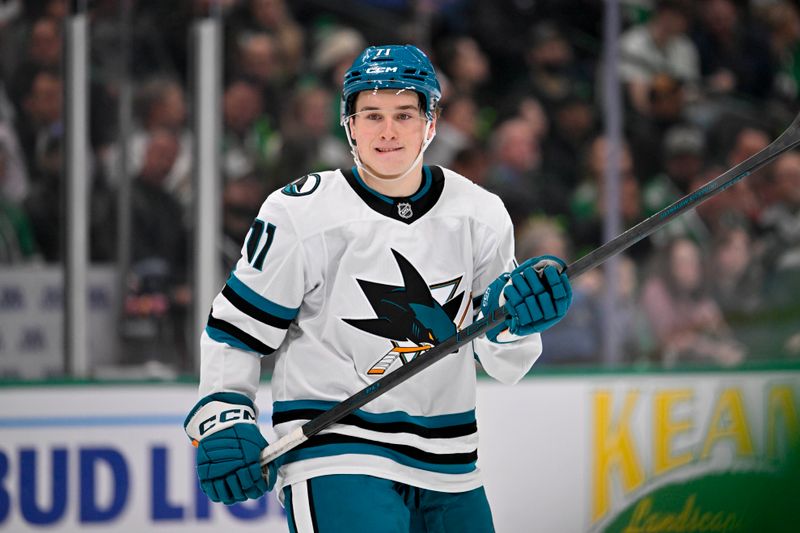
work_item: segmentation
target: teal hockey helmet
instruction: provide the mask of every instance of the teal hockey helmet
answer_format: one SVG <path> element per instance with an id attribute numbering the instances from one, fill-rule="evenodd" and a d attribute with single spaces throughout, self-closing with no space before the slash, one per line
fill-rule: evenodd
<path id="1" fill-rule="evenodd" d="M 428 57 L 418 48 L 412 45 L 384 45 L 367 47 L 355 60 L 344 76 L 340 114 L 341 124 L 345 125 L 347 118 L 352 114 L 356 96 L 359 92 L 384 89 L 413 90 L 422 96 L 426 116 L 430 121 L 434 118 L 436 108 L 441 97 L 441 88 L 434 69 Z"/>

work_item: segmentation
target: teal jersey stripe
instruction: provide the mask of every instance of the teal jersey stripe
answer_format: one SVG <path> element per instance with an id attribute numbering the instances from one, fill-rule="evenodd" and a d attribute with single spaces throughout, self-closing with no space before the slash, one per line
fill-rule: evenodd
<path id="1" fill-rule="evenodd" d="M 352 167 L 352 171 L 357 181 L 364 189 L 372 194 L 376 197 L 385 202 L 391 205 L 394 205 L 394 200 L 376 191 L 368 186 L 362 179 L 358 171 L 357 167 Z"/>
<path id="2" fill-rule="evenodd" d="M 430 190 L 432 183 L 432 175 L 429 166 L 423 166 L 423 172 L 424 184 L 420 190 L 409 199 L 412 201 L 416 201 L 423 197 Z M 389 204 L 395 204 L 393 199 L 382 194 L 369 187 L 363 180 L 358 171 L 358 167 L 352 167 L 352 171 L 358 183 L 366 190 L 383 201 Z"/>
<path id="3" fill-rule="evenodd" d="M 475 462 L 454 465 L 444 464 L 433 464 L 417 460 L 395 451 L 377 445 L 353 443 L 349 444 L 330 444 L 297 450 L 291 450 L 276 460 L 276 466 L 280 467 L 285 464 L 310 459 L 348 454 L 367 455 L 373 455 L 387 458 L 405 466 L 427 471 L 446 474 L 464 474 L 474 471 L 476 466 Z"/>
<path id="4" fill-rule="evenodd" d="M 432 177 L 430 169 L 428 166 L 423 166 L 423 170 L 424 184 L 420 191 L 410 198 L 411 201 L 416 201 L 421 198 L 430 190 L 432 182 Z"/>
<path id="5" fill-rule="evenodd" d="M 288 308 L 271 301 L 258 294 L 237 278 L 232 271 L 227 281 L 227 285 L 232 289 L 243 299 L 260 310 L 280 318 L 292 321 L 297 315 L 300 308 Z"/>
<path id="6" fill-rule="evenodd" d="M 352 413 L 365 421 L 376 423 L 388 423 L 405 422 L 428 428 L 440 428 L 475 423 L 476 418 L 474 409 L 466 412 L 451 414 L 428 416 L 414 416 L 402 411 L 396 411 L 385 413 L 371 413 L 358 409 Z M 304 409 L 310 409 L 327 410 L 335 406 L 337 402 L 314 400 L 295 400 L 293 401 L 279 401 L 273 402 L 273 413 L 280 413 Z"/>
<path id="7" fill-rule="evenodd" d="M 211 339 L 219 343 L 228 345 L 248 352 L 260 354 L 248 346 L 232 335 L 210 326 L 206 326 L 205 331 Z"/>

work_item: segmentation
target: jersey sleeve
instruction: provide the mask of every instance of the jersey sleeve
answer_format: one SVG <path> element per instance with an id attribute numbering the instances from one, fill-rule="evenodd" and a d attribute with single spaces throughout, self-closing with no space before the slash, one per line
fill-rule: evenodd
<path id="1" fill-rule="evenodd" d="M 489 375 L 501 382 L 510 384 L 519 381 L 530 369 L 542 352 L 541 335 L 537 333 L 522 337 L 517 341 L 500 344 L 491 342 L 485 335 L 473 340 L 473 348 L 475 357 Z M 473 290 L 473 294 L 480 295 L 476 299 L 478 312 L 483 293 L 493 281 L 503 273 L 515 269 L 514 254 L 513 226 L 506 210 L 502 208 L 502 221 L 497 230 L 487 231 L 482 237 L 482 246 L 477 247 L 476 265 Z"/>
<path id="2" fill-rule="evenodd" d="M 305 268 L 302 242 L 284 205 L 273 194 L 264 203 L 243 244 L 241 256 L 219 294 L 215 297 L 201 341 L 201 362 L 200 391 L 202 395 L 220 391 L 235 391 L 254 397 L 258 384 L 261 357 L 272 354 L 282 343 L 292 322 L 297 316 L 305 290 Z"/>

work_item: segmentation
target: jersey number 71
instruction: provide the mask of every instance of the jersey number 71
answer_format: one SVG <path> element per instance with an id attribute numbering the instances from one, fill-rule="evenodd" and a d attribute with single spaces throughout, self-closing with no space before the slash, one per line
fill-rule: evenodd
<path id="1" fill-rule="evenodd" d="M 249 235 L 246 244 L 247 261 L 256 269 L 261 271 L 268 251 L 272 244 L 276 228 L 273 224 L 265 222 L 256 218 L 251 227 Z M 266 241 L 259 251 L 259 245 L 262 239 L 266 234 Z"/>

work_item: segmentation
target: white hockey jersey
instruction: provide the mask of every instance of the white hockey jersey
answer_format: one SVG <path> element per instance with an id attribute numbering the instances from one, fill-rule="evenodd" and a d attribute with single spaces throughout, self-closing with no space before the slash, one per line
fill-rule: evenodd
<path id="1" fill-rule="evenodd" d="M 485 288 L 502 273 L 514 268 L 512 222 L 499 198 L 450 170 L 424 166 L 421 188 L 408 198 L 388 198 L 367 187 L 355 169 L 309 174 L 267 197 L 242 249 L 242 256 L 213 305 L 202 340 L 201 395 L 224 391 L 240 392 L 254 399 L 259 381 L 259 356 L 276 357 L 272 382 L 274 432 L 280 437 L 352 395 L 470 324 Z M 541 337 L 536 333 L 509 344 L 493 344 L 483 336 L 395 388 L 276 460 L 280 464 L 277 488 L 316 476 L 334 474 L 367 474 L 433 490 L 457 493 L 481 486 L 477 462 L 478 437 L 475 410 L 476 381 L 475 358 L 496 379 L 511 384 L 524 376 L 541 352 Z"/>

